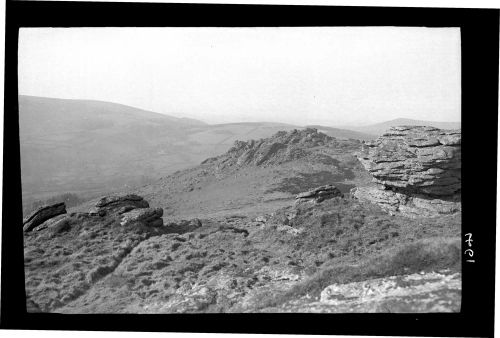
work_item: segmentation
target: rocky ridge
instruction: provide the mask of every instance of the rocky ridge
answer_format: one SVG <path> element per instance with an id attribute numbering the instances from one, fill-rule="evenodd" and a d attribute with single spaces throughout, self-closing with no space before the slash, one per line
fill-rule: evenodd
<path id="1" fill-rule="evenodd" d="M 243 141 L 236 141 L 233 147 L 230 148 L 227 153 L 217 157 L 207 159 L 202 163 L 217 163 L 220 167 L 235 166 L 256 166 L 277 165 L 299 159 L 302 159 L 313 156 L 310 151 L 316 147 L 326 146 L 327 147 L 343 149 L 347 151 L 356 149 L 362 143 L 358 140 L 344 140 L 329 136 L 320 132 L 314 128 L 308 128 L 301 130 L 295 129 L 289 132 L 281 131 L 266 139 Z"/>
<path id="2" fill-rule="evenodd" d="M 441 130 L 433 127 L 415 126 L 400 126 L 391 128 L 376 140 L 366 143 L 361 152 L 357 154 L 360 161 L 373 178 L 374 185 L 369 187 L 356 187 L 352 192 L 355 197 L 374 202 L 390 212 L 399 212 L 412 217 L 423 215 L 428 217 L 457 212 L 461 211 L 461 130 Z"/>

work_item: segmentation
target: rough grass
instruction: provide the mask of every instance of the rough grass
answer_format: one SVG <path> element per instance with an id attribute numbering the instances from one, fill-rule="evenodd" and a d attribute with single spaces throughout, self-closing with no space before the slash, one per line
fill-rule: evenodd
<path id="1" fill-rule="evenodd" d="M 131 250 L 137 244 L 155 234 L 155 230 L 142 226 L 130 228 L 122 227 L 114 217 L 93 217 L 83 214 L 74 213 L 68 215 L 63 219 L 49 228 L 36 232 L 25 233 L 25 246 L 24 257 L 26 281 L 26 289 L 28 297 L 44 311 L 51 311 L 77 298 L 89 289 L 91 285 L 111 272 Z"/>
<path id="2" fill-rule="evenodd" d="M 343 192 L 349 191 L 354 185 L 334 183 L 335 182 L 342 181 L 349 179 L 353 179 L 354 175 L 351 169 L 340 167 L 331 171 L 322 171 L 311 173 L 301 173 L 294 177 L 285 178 L 275 186 L 267 190 L 266 193 L 278 192 L 282 192 L 294 194 L 297 194 L 319 186 L 333 183 Z"/>
<path id="3" fill-rule="evenodd" d="M 386 251 L 373 258 L 367 260 L 358 265 L 351 265 L 337 264 L 323 268 L 302 282 L 297 284 L 288 291 L 264 301 L 259 308 L 275 307 L 305 295 L 318 297 L 322 290 L 333 283 L 341 284 L 361 281 L 369 279 L 422 272 L 435 271 L 443 269 L 448 269 L 452 271 L 461 271 L 461 245 L 460 238 L 449 238 L 437 237 L 417 241 L 413 243 L 404 244 Z"/>
<path id="4" fill-rule="evenodd" d="M 410 219 L 389 215 L 376 206 L 347 198 L 334 198 L 318 204 L 304 203 L 283 208 L 265 216 L 267 223 L 255 222 L 251 218 L 235 214 L 217 219 L 202 219 L 202 226 L 184 234 L 150 233 L 153 229 L 120 226 L 114 219 L 85 217 L 76 223 L 76 218 L 45 246 L 40 247 L 40 237 L 51 230 L 26 235 L 25 261 L 28 294 L 44 311 L 56 309 L 63 312 L 127 312 L 158 303 L 172 302 L 178 298 L 196 300 L 198 296 L 179 296 L 179 290 L 188 291 L 197 286 L 210 288 L 208 295 L 217 294 L 216 298 L 209 297 L 198 305 L 184 309 L 173 304 L 162 312 L 208 312 L 239 312 L 252 311 L 269 305 L 280 304 L 307 294 L 319 294 L 327 285 L 429 269 L 458 267 L 460 247 L 448 238 L 460 237 L 460 216 L 434 219 Z"/>

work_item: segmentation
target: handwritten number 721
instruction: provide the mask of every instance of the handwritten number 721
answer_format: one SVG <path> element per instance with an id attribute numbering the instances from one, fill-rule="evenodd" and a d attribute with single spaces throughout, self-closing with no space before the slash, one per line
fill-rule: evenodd
<path id="1" fill-rule="evenodd" d="M 468 237 L 465 241 L 467 244 L 469 248 L 465 250 L 464 254 L 466 254 L 471 258 L 474 256 L 474 253 L 472 249 L 471 250 L 473 240 L 472 239 L 472 233 L 468 233 L 464 235 L 467 237 Z M 474 259 L 468 259 L 467 262 L 475 262 L 475 260 Z"/>

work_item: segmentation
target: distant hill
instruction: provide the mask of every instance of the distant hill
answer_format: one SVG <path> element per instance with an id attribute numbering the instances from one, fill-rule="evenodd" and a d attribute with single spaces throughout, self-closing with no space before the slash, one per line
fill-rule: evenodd
<path id="1" fill-rule="evenodd" d="M 393 126 L 410 125 L 431 126 L 442 129 L 461 129 L 461 122 L 441 122 L 431 121 L 417 120 L 402 118 L 392 120 L 366 126 L 344 126 L 343 128 L 349 129 L 351 130 L 378 136 L 384 133 L 388 129 Z"/>
<path id="2" fill-rule="evenodd" d="M 351 130 L 329 127 L 318 125 L 310 125 L 306 127 L 315 128 L 319 131 L 331 136 L 339 138 L 351 139 L 368 140 L 376 139 L 376 135 L 368 133 Z"/>
<path id="3" fill-rule="evenodd" d="M 184 142 L 186 131 L 195 130 L 207 125 L 201 121 L 177 118 L 114 103 L 84 100 L 70 100 L 23 96 L 19 96 L 19 109 L 22 181 L 24 196 L 34 195 L 40 196 L 69 191 L 88 192 L 105 190 L 140 183 L 167 171 L 183 168 L 197 162 L 205 156 L 203 150 Z"/>
<path id="4" fill-rule="evenodd" d="M 58 194 L 75 193 L 89 196 L 145 184 L 176 171 L 197 165 L 207 158 L 225 153 L 238 139 L 243 141 L 268 137 L 281 130 L 287 131 L 302 127 L 281 123 L 259 122 L 210 125 L 198 120 L 170 116 L 119 104 L 99 101 L 46 98 L 20 95 L 19 100 L 19 109 L 23 202 L 48 198 Z M 330 136 L 345 138 L 355 138 L 366 139 L 365 135 L 358 132 L 318 126 L 322 130 Z"/>

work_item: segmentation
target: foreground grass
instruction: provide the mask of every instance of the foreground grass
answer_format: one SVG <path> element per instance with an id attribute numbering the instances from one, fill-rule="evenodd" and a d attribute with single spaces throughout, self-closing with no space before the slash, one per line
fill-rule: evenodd
<path id="1" fill-rule="evenodd" d="M 388 250 L 375 257 L 369 259 L 358 265 L 349 265 L 339 264 L 327 265 L 304 281 L 299 283 L 283 294 L 272 296 L 261 303 L 259 308 L 276 307 L 305 295 L 318 297 L 322 290 L 332 284 L 341 284 L 391 276 L 448 269 L 452 271 L 461 271 L 461 243 L 459 238 L 436 237 L 421 240 L 411 243 L 402 245 Z"/>

